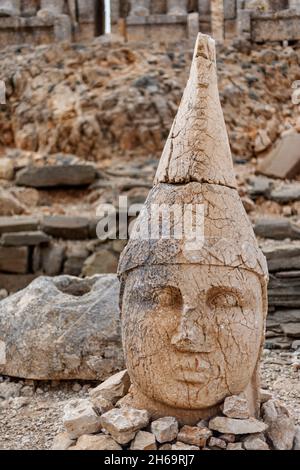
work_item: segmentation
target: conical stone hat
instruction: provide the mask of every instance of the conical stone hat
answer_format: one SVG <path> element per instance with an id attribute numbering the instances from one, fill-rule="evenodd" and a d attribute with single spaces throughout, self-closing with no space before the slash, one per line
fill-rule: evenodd
<path id="1" fill-rule="evenodd" d="M 119 266 L 120 275 L 138 267 L 150 265 L 185 264 L 202 264 L 247 269 L 259 275 L 266 287 L 268 275 L 266 260 L 258 246 L 253 230 L 237 191 L 229 142 L 219 97 L 214 40 L 208 36 L 199 33 L 197 40 L 189 79 L 176 117 L 162 155 L 155 179 L 154 185 L 138 218 L 128 244 L 121 256 Z"/>

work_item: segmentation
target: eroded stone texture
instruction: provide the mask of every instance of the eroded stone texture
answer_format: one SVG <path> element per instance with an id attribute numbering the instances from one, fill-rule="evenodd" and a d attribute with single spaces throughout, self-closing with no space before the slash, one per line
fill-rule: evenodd
<path id="1" fill-rule="evenodd" d="M 125 407 L 124 409 L 114 409 L 108 412 L 101 416 L 101 424 L 104 429 L 111 434 L 114 439 L 120 444 L 126 444 L 132 440 L 133 440 L 137 432 L 138 431 L 143 428 L 146 427 L 149 421 L 149 417 L 146 410 L 139 410 Z"/>
<path id="2" fill-rule="evenodd" d="M 234 174 L 230 148 L 219 97 L 216 68 L 216 61 L 214 41 L 207 36 L 202 35 L 197 41 L 189 79 L 179 108 L 162 155 L 156 176 L 155 183 L 186 183 L 193 181 L 221 184 L 231 187 L 236 187 L 236 182 Z"/>
<path id="3" fill-rule="evenodd" d="M 294 422 L 290 415 L 288 411 L 282 403 L 277 400 L 270 400 L 262 405 L 262 411 L 264 420 L 268 425 L 267 435 L 276 450 L 291 450 L 293 446 L 294 439 L 296 430 Z"/>
<path id="4" fill-rule="evenodd" d="M 128 369 L 132 384 L 127 403 L 134 407 L 148 409 L 153 417 L 174 416 L 183 424 L 197 424 L 200 419 L 215 416 L 226 397 L 243 393 L 251 416 L 259 415 L 258 369 L 264 334 L 267 309 L 267 273 L 266 260 L 259 249 L 250 223 L 236 188 L 228 139 L 219 99 L 217 84 L 214 40 L 200 33 L 197 42 L 189 81 L 162 156 L 153 188 L 136 223 L 129 242 L 120 259 L 121 297 L 123 341 Z M 258 422 L 257 427 L 260 433 L 262 424 Z M 225 429 L 221 432 L 235 433 Z"/>
<path id="5" fill-rule="evenodd" d="M 6 362 L 0 365 L 0 374 L 38 380 L 61 380 L 65 379 L 104 380 L 123 366 L 123 357 L 121 345 L 118 302 L 119 286 L 118 279 L 113 275 L 102 275 L 82 280 L 69 276 L 62 276 L 54 278 L 39 277 L 24 290 L 0 302 L 0 340 L 5 343 Z M 4 250 L 14 250 L 10 253 L 19 260 L 21 272 L 22 248 L 0 248 L 0 253 Z"/>
<path id="6" fill-rule="evenodd" d="M 95 433 L 100 431 L 101 427 L 100 418 L 97 414 L 89 401 L 85 399 L 78 400 L 72 400 L 65 406 L 64 413 L 63 421 L 65 428 L 69 435 L 70 439 L 75 439 L 85 434 L 90 434 Z"/>
<path id="7" fill-rule="evenodd" d="M 0 17 L 3 16 L 19 16 L 20 14 L 20 10 L 21 0 L 2 0 L 0 3 Z"/>

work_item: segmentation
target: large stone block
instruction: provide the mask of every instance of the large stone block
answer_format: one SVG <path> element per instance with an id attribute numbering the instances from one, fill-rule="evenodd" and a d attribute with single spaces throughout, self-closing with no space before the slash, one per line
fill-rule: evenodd
<path id="1" fill-rule="evenodd" d="M 23 274 L 27 273 L 28 267 L 28 254 L 29 252 L 27 247 L 0 247 L 0 271 L 8 273 Z"/>
<path id="2" fill-rule="evenodd" d="M 49 216 L 44 218 L 41 225 L 44 232 L 54 237 L 59 238 L 73 240 L 80 240 L 89 238 L 89 223 L 88 219 L 81 217 L 55 216 Z"/>
<path id="3" fill-rule="evenodd" d="M 279 140 L 274 148 L 267 155 L 259 167 L 259 172 L 267 176 L 279 178 L 283 179 L 288 178 L 292 178 L 298 174 L 300 170 L 300 134 L 295 132 L 284 136 Z M 299 17 L 299 32 L 300 30 L 300 15 Z M 300 33 L 299 38 L 300 40 Z"/>
<path id="4" fill-rule="evenodd" d="M 7 298 L 0 302 L 0 339 L 5 345 L 5 363 L 0 366 L 0 373 L 11 376 L 40 380 L 61 380 L 66 379 L 103 380 L 124 367 L 119 320 L 119 282 L 115 275 L 106 275 L 83 280 L 67 276 L 54 278 L 40 277 L 24 290 Z"/>
<path id="5" fill-rule="evenodd" d="M 39 222 L 35 217 L 19 216 L 21 217 L 0 217 L 0 236 L 2 233 L 15 232 L 24 232 L 37 230 Z"/>
<path id="6" fill-rule="evenodd" d="M 60 165 L 52 165 L 54 166 L 32 167 L 28 167 L 18 173 L 16 180 L 18 185 L 31 187 L 35 188 L 67 186 L 82 186 L 91 184 L 96 179 L 96 169 L 91 165 L 68 165 L 64 166 Z"/>

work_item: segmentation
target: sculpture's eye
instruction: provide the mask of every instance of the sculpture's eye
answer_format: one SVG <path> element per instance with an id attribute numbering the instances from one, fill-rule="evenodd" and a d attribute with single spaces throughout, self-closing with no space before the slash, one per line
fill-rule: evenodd
<path id="1" fill-rule="evenodd" d="M 210 300 L 210 304 L 215 308 L 230 308 L 239 306 L 240 304 L 238 297 L 233 293 L 229 292 L 222 292 L 224 293 L 219 293 L 214 295 Z"/>
<path id="2" fill-rule="evenodd" d="M 153 299 L 155 303 L 162 307 L 174 306 L 180 304 L 181 304 L 182 300 L 180 291 L 177 289 L 173 287 L 163 287 L 165 288 L 155 289 L 153 293 Z"/>

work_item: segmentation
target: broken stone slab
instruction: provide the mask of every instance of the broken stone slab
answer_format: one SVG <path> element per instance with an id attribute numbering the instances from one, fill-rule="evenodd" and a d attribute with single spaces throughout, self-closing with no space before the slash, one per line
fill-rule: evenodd
<path id="1" fill-rule="evenodd" d="M 84 435 L 80 436 L 75 446 L 68 449 L 71 451 L 106 451 L 110 450 L 117 451 L 122 450 L 122 447 L 113 439 L 109 436 L 102 434 L 95 435 Z"/>
<path id="2" fill-rule="evenodd" d="M 289 238 L 293 240 L 297 240 L 300 239 L 300 227 L 287 219 L 283 218 L 263 218 L 257 220 L 255 224 L 254 229 L 256 235 L 263 238 L 267 238 L 279 240 L 283 240 Z"/>
<path id="3" fill-rule="evenodd" d="M 63 423 L 66 430 L 70 438 L 71 439 L 75 439 L 85 434 L 91 434 L 99 432 L 101 429 L 100 417 L 97 414 L 88 399 L 79 399 L 77 400 L 72 400 L 66 404 L 64 410 Z"/>
<path id="4" fill-rule="evenodd" d="M 194 445 L 198 447 L 205 447 L 206 444 L 208 439 L 212 436 L 212 434 L 211 430 L 207 428 L 203 428 L 188 426 L 184 426 L 180 431 L 178 435 L 178 440 L 181 442 L 186 443 L 184 444 Z"/>
<path id="5" fill-rule="evenodd" d="M 72 446 L 75 442 L 75 440 L 70 438 L 69 434 L 67 432 L 64 432 L 60 433 L 54 438 L 52 446 L 52 450 L 57 451 L 62 451 L 66 450 Z"/>
<path id="6" fill-rule="evenodd" d="M 132 443 L 131 442 L 130 450 L 145 450 L 143 451 L 152 450 L 157 450 L 156 440 L 154 435 L 151 433 L 143 431 L 138 431 Z"/>
<path id="7" fill-rule="evenodd" d="M 97 387 L 93 389 L 89 392 L 91 400 L 95 400 L 101 397 L 114 405 L 117 401 L 125 396 L 128 392 L 130 385 L 130 379 L 127 370 L 118 373 L 114 375 L 109 378 L 104 382 Z"/>
<path id="8" fill-rule="evenodd" d="M 264 246 L 262 247 L 264 255 L 266 256 L 269 271 L 272 272 L 286 270 L 300 269 L 300 244 L 296 242 L 294 243 L 283 243 L 270 246 Z"/>
<path id="9" fill-rule="evenodd" d="M 259 437 L 254 435 L 255 436 L 249 436 L 243 441 L 243 445 L 246 450 L 261 451 L 265 451 L 270 450 L 269 446 L 268 445 L 264 440 Z"/>
<path id="10" fill-rule="evenodd" d="M 290 450 L 293 448 L 293 444 L 296 430 L 294 422 L 285 406 L 281 402 L 277 400 L 271 400 L 262 405 L 262 414 L 264 421 L 268 426 L 266 434 L 274 446 L 275 450 Z"/>
<path id="11" fill-rule="evenodd" d="M 23 186 L 35 188 L 49 188 L 69 186 L 73 187 L 80 186 L 86 186 L 94 182 L 96 178 L 96 169 L 91 165 L 80 165 L 65 165 L 34 167 L 30 166 L 18 172 L 16 178 L 16 182 L 19 186 Z"/>
<path id="12" fill-rule="evenodd" d="M 300 167 L 300 133 L 295 132 L 282 136 L 275 146 L 264 158 L 258 169 L 259 173 L 267 176 L 284 179 L 294 177 L 299 173 Z"/>
<path id="13" fill-rule="evenodd" d="M 250 184 L 248 191 L 249 195 L 253 198 L 256 198 L 260 196 L 269 197 L 269 194 L 273 184 L 273 180 L 270 179 L 266 177 L 260 176 L 253 176 L 255 177 L 250 177 L 248 180 L 249 186 Z"/>
<path id="14" fill-rule="evenodd" d="M 41 225 L 41 229 L 47 234 L 52 236 L 56 238 L 60 238 L 70 240 L 83 240 L 89 238 L 89 222 L 87 218 L 81 217 L 57 216 L 48 216 L 43 219 Z"/>
<path id="15" fill-rule="evenodd" d="M 289 308 L 290 309 L 296 309 L 300 307 L 300 278 L 286 278 L 288 279 L 281 278 L 271 275 L 270 280 L 268 291 L 269 306 Z"/>
<path id="16" fill-rule="evenodd" d="M 247 400 L 244 398 L 240 396 L 233 396 L 235 395 L 228 397 L 224 400 L 223 413 L 225 415 L 230 418 L 244 419 L 248 419 L 250 416 L 250 412 Z"/>
<path id="17" fill-rule="evenodd" d="M 115 275 L 102 275 L 91 278 L 81 279 L 67 276 L 51 277 L 40 277 L 31 283 L 26 289 L 3 300 L 0 304 L 0 341 L 5 342 L 6 362 L 0 366 L 0 374 L 11 376 L 39 380 L 62 380 L 66 379 L 103 380 L 124 367 L 121 341 L 118 296 L 119 296 L 119 281 Z"/>
<path id="18" fill-rule="evenodd" d="M 163 417 L 156 420 L 151 423 L 151 431 L 155 436 L 156 440 L 160 443 L 170 442 L 177 438 L 178 432 L 178 424 L 177 420 L 173 417 Z"/>
<path id="19" fill-rule="evenodd" d="M 300 200 L 300 183 L 294 182 L 296 183 L 287 184 L 283 185 L 278 188 L 274 188 L 270 193 L 269 198 L 272 200 L 281 204 L 285 204 Z"/>
<path id="20" fill-rule="evenodd" d="M 0 246 L 0 271 L 7 273 L 22 274 L 26 274 L 28 270 L 28 264 L 29 254 L 28 247 L 6 247 Z"/>
<path id="21" fill-rule="evenodd" d="M 199 447 L 193 445 L 189 445 L 179 441 L 172 445 L 171 451 L 172 450 L 178 451 L 183 450 L 200 450 Z"/>
<path id="22" fill-rule="evenodd" d="M 221 433 L 227 433 L 236 435 L 243 434 L 251 434 L 263 432 L 269 427 L 265 423 L 254 418 L 244 419 L 236 419 L 224 417 L 216 417 L 211 419 L 209 423 L 209 428 L 212 430 L 217 431 Z"/>
<path id="23" fill-rule="evenodd" d="M 285 323 L 281 325 L 281 327 L 284 333 L 287 337 L 296 338 L 300 338 L 300 323 Z"/>
<path id="24" fill-rule="evenodd" d="M 101 416 L 101 424 L 104 429 L 111 434 L 112 437 L 120 444 L 126 444 L 133 440 L 137 432 L 147 426 L 149 422 L 149 416 L 147 410 L 139 410 L 127 407 L 119 409 L 113 409 Z"/>
<path id="25" fill-rule="evenodd" d="M 0 241 L 1 246 L 32 246 L 44 244 L 48 244 L 51 239 L 48 235 L 40 231 L 35 231 L 33 232 L 19 232 L 5 233 L 1 236 Z"/>
<path id="26" fill-rule="evenodd" d="M 37 230 L 39 225 L 39 220 L 36 218 L 24 216 L 17 216 L 15 217 L 0 217 L 0 235 L 4 233 L 19 232 L 25 232 L 29 231 L 31 232 Z"/>

